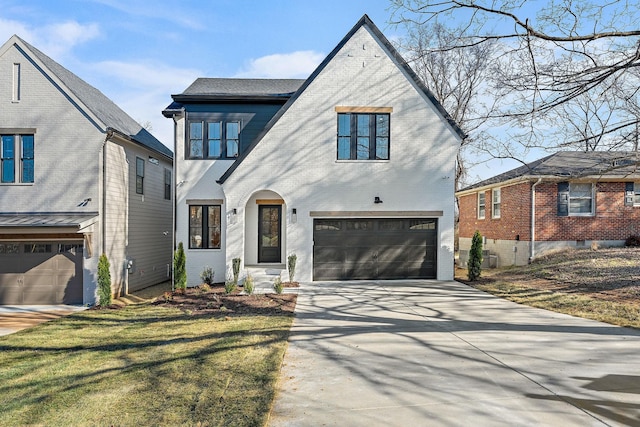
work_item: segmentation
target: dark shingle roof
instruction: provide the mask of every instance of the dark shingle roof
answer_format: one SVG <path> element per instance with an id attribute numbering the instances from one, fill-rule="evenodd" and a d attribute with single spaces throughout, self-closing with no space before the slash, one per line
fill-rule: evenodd
<path id="1" fill-rule="evenodd" d="M 173 152 L 163 144 L 101 92 L 62 66 L 39 50 L 17 36 L 15 36 L 40 62 L 64 84 L 67 90 L 71 91 L 106 127 L 103 131 L 112 128 L 129 137 L 140 144 L 173 159 Z"/>
<path id="2" fill-rule="evenodd" d="M 640 154 L 635 152 L 597 151 L 590 152 L 559 152 L 471 185 L 460 190 L 465 191 L 500 183 L 518 178 L 536 178 L 543 177 L 573 179 L 585 177 L 632 177 L 637 178 L 640 174 L 639 166 Z"/>
<path id="3" fill-rule="evenodd" d="M 231 96 L 280 96 L 289 97 L 300 88 L 306 79 L 250 79 L 228 78 L 198 78 L 180 95 Z"/>

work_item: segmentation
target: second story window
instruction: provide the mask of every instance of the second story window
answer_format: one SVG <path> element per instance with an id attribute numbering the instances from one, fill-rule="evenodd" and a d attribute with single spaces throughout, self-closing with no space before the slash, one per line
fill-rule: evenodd
<path id="1" fill-rule="evenodd" d="M 144 176 L 145 162 L 143 158 L 136 157 L 136 194 L 144 194 Z"/>
<path id="2" fill-rule="evenodd" d="M 337 154 L 337 160 L 388 160 L 390 147 L 390 115 L 385 113 L 338 113 Z"/>
<path id="3" fill-rule="evenodd" d="M 0 183 L 14 183 L 18 182 L 25 183 L 34 183 L 35 152 L 34 141 L 34 135 L 28 134 L 20 134 L 16 135 L 1 135 L 0 142 Z"/>
<path id="4" fill-rule="evenodd" d="M 235 158 L 239 155 L 240 137 L 240 121 L 220 121 L 190 121 L 188 128 L 188 145 L 186 154 L 188 159 L 196 159 Z"/>

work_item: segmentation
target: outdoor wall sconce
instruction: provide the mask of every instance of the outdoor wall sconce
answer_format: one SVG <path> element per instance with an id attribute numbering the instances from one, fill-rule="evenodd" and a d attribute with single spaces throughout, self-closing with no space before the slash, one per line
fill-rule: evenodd
<path id="1" fill-rule="evenodd" d="M 92 199 L 90 198 L 86 198 L 78 204 L 77 207 L 84 207 L 88 205 L 88 203 L 92 201 Z"/>
<path id="2" fill-rule="evenodd" d="M 231 211 L 230 219 L 230 223 L 233 224 L 235 224 L 237 220 L 237 209 L 235 208 L 234 207 Z"/>
<path id="3" fill-rule="evenodd" d="M 375 196 L 374 201 L 375 204 L 380 204 L 384 202 L 379 198 L 381 197 Z"/>
<path id="4" fill-rule="evenodd" d="M 297 210 L 296 208 L 292 208 L 292 214 L 291 221 L 292 223 L 296 223 L 297 221 Z"/>

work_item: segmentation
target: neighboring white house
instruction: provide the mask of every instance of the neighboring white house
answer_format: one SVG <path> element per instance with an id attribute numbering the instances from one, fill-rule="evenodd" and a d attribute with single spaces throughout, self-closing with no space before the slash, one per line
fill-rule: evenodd
<path id="1" fill-rule="evenodd" d="M 443 280 L 453 279 L 454 251 L 454 161 L 464 134 L 370 19 L 365 15 L 306 80 L 199 78 L 181 94 L 171 96 L 174 102 L 162 113 L 175 121 L 176 241 L 185 243 L 189 287 L 199 284 L 202 269 L 208 265 L 216 271 L 215 281 L 224 281 L 234 258 L 241 258 L 243 267 L 260 266 L 284 268 L 289 254 L 297 254 L 297 280 L 429 278 Z"/>
<path id="2" fill-rule="evenodd" d="M 96 302 L 97 266 L 99 255 L 105 252 L 111 264 L 112 288 L 114 294 L 121 294 L 168 280 L 172 258 L 172 152 L 99 91 L 17 36 L 12 36 L 0 49 L 0 304 L 52 304 L 57 303 L 92 304 Z"/>

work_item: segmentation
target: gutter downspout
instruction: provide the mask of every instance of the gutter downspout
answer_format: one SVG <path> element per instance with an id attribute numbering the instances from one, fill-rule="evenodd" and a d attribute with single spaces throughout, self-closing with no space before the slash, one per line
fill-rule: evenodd
<path id="1" fill-rule="evenodd" d="M 531 263 L 535 255 L 535 212 L 536 214 L 535 205 L 535 187 L 542 182 L 542 178 L 538 178 L 538 180 L 532 185 L 531 190 L 531 228 L 530 226 L 531 232 L 531 243 L 530 250 L 529 263 Z"/>

